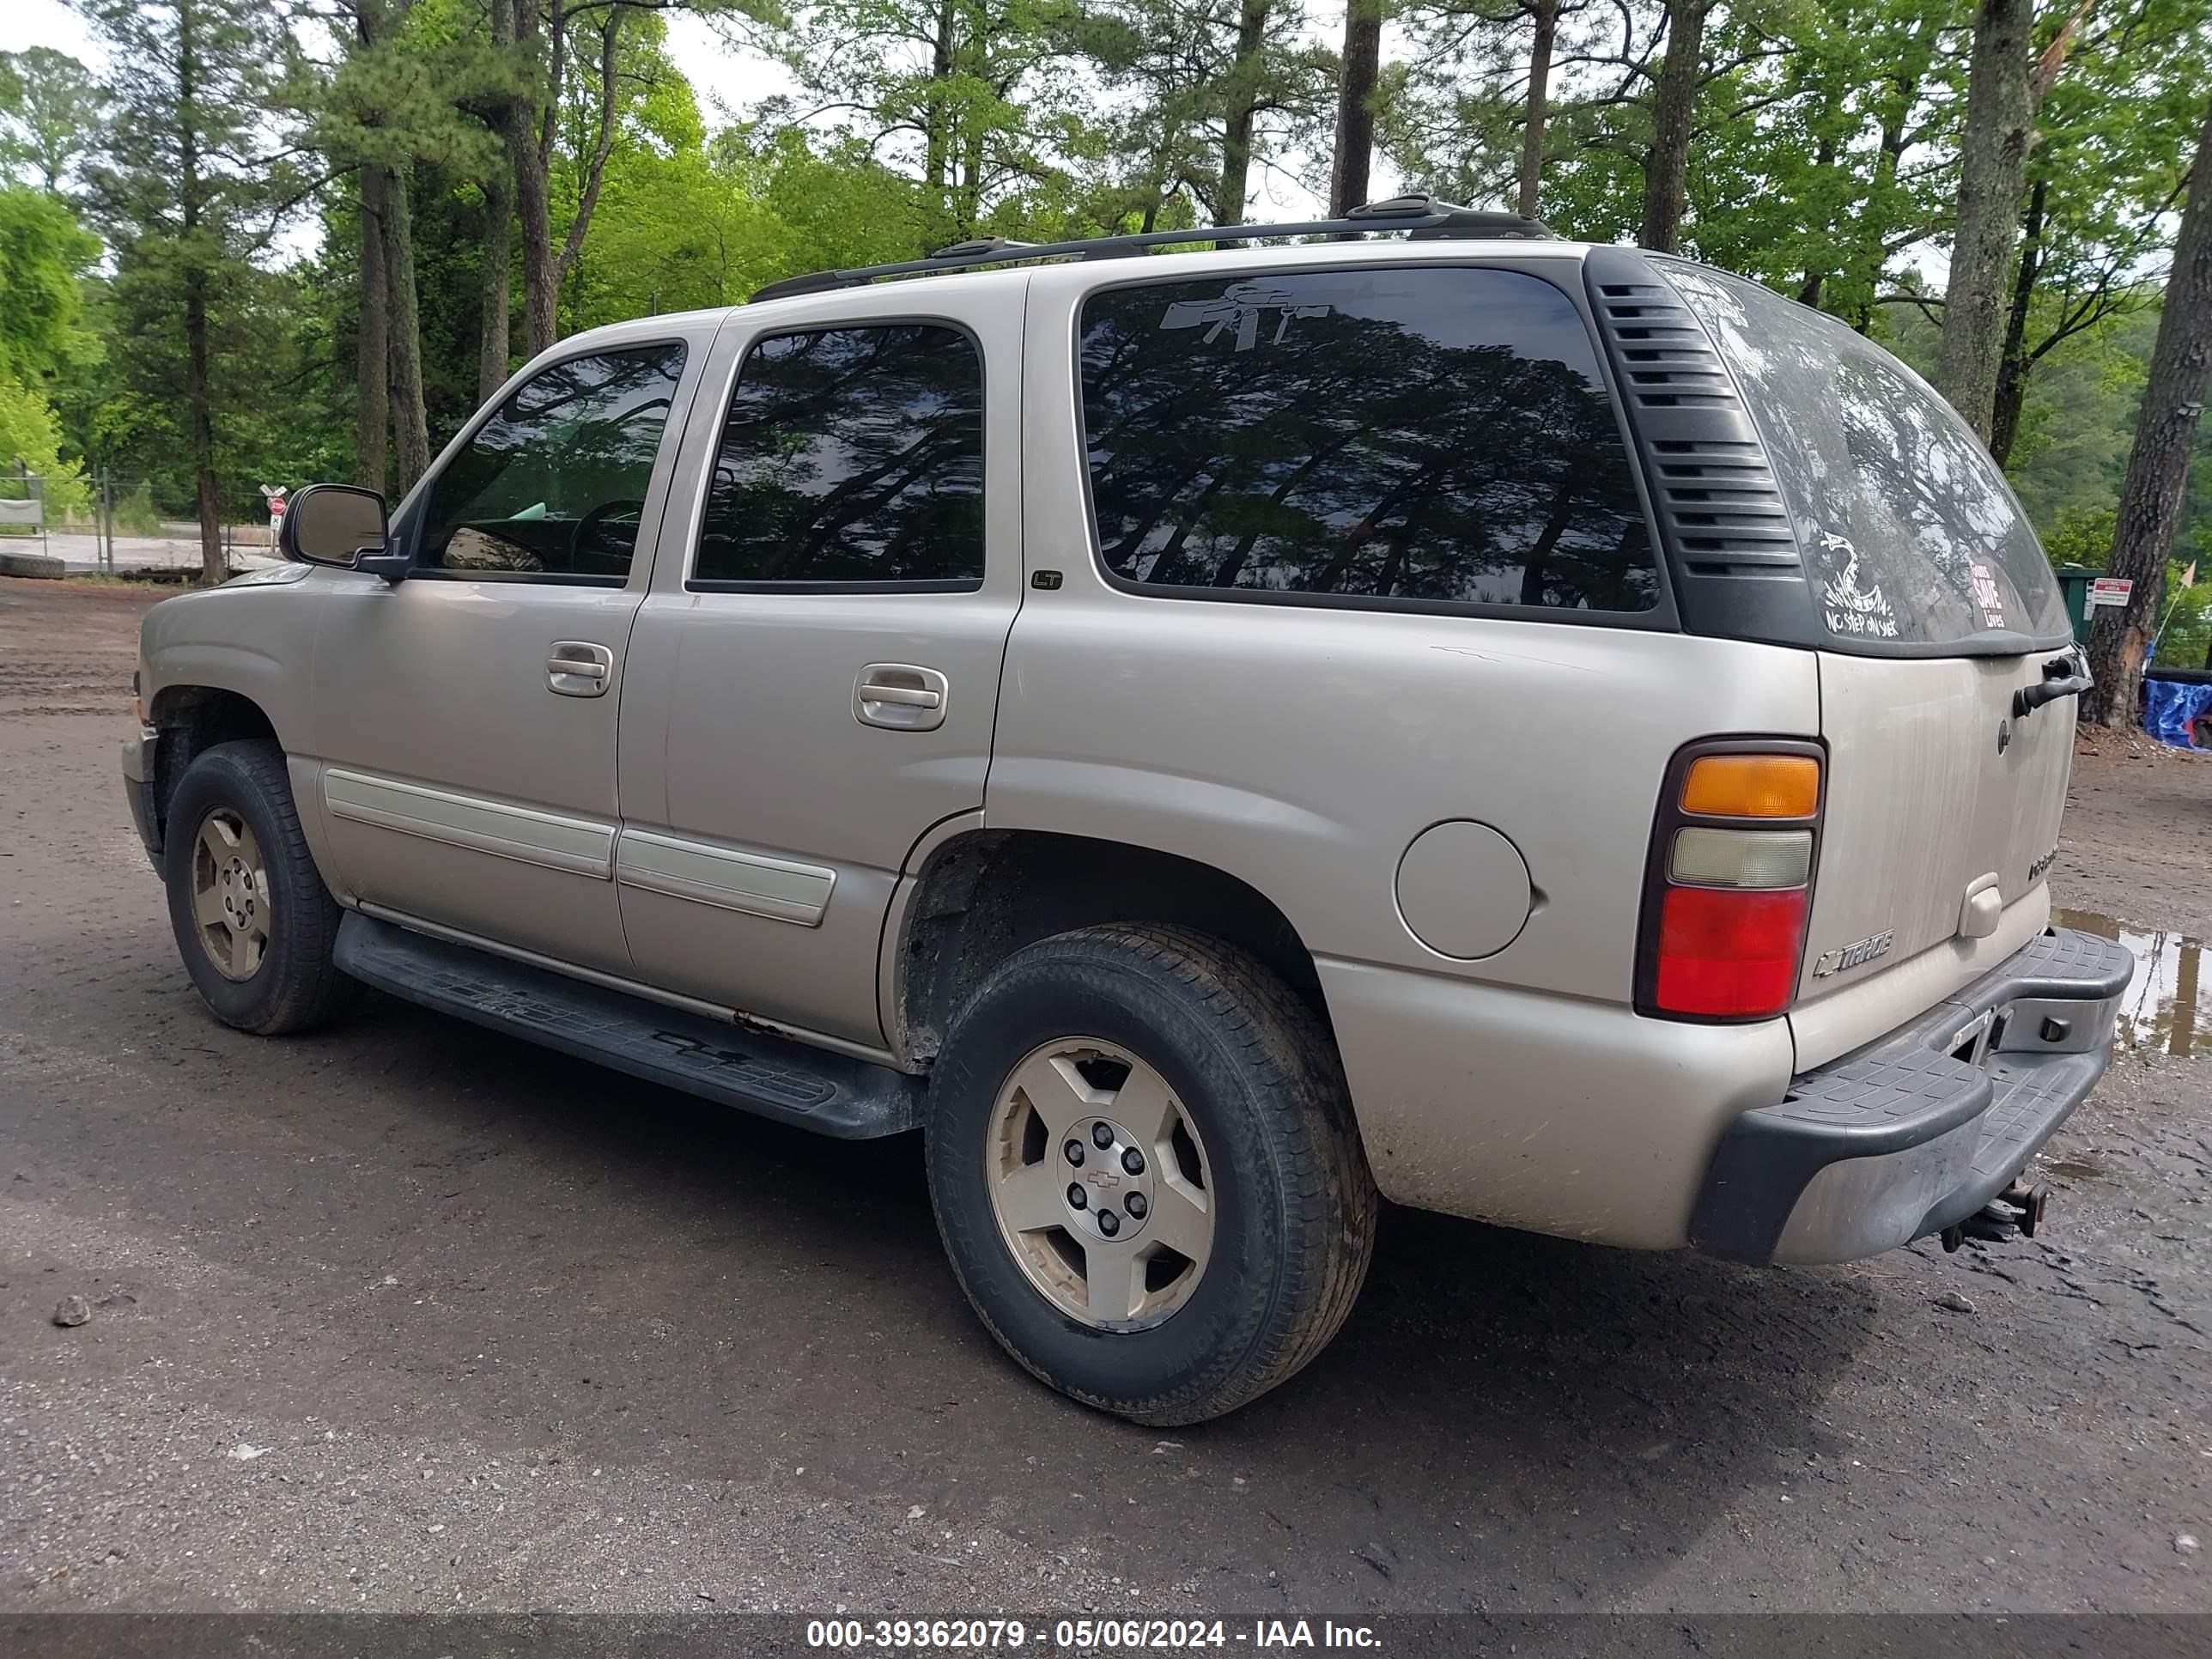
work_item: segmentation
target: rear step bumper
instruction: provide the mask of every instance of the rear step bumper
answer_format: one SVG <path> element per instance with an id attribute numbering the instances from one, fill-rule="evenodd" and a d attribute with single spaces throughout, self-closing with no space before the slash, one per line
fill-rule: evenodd
<path id="1" fill-rule="evenodd" d="M 1796 1078 L 1784 1103 L 1744 1114 L 1725 1132 L 1705 1177 L 1690 1228 L 1692 1243 L 1711 1254 L 1755 1263 L 1812 1264 L 1861 1259 L 1949 1227 L 1979 1211 L 2003 1189 L 2092 1088 L 2109 1062 L 2115 1018 L 2134 961 L 2124 947 L 2087 933 L 2057 929 L 2041 935 L 1983 978 L 1887 1037 L 1846 1058 Z"/>

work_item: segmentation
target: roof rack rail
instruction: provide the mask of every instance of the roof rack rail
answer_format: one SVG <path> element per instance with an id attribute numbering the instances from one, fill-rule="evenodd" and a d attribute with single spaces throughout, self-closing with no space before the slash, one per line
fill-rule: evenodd
<path id="1" fill-rule="evenodd" d="M 1556 234 L 1540 221 L 1511 213 L 1468 208 L 1417 193 L 1354 207 L 1343 218 L 1280 224 L 1243 223 L 1031 244 L 993 237 L 957 242 L 921 259 L 805 274 L 768 284 L 750 295 L 757 301 L 862 286 L 885 277 L 943 273 L 980 266 L 1048 259 L 1088 259 L 1124 257 L 1167 246 L 1199 242 L 1253 241 L 1299 236 L 1345 236 L 1406 233 L 1414 240 L 1475 238 L 1556 240 Z"/>

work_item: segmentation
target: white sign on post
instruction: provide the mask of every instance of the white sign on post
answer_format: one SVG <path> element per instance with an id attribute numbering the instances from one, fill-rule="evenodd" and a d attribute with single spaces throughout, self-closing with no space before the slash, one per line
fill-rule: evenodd
<path id="1" fill-rule="evenodd" d="M 2106 606 L 2123 607 L 2128 603 L 2132 589 L 2132 579 L 2099 577 L 2092 580 L 2087 603 L 2088 607 Z"/>

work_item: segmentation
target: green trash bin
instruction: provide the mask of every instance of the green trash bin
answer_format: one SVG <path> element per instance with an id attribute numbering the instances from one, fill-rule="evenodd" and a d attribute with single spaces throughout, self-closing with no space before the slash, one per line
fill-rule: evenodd
<path id="1" fill-rule="evenodd" d="M 2061 584 L 2075 638 L 2077 642 L 2087 645 L 2089 635 L 2089 611 L 2087 602 L 2091 583 L 2106 574 L 2102 569 L 2086 566 L 2069 564 L 2056 567 L 2056 574 Z"/>

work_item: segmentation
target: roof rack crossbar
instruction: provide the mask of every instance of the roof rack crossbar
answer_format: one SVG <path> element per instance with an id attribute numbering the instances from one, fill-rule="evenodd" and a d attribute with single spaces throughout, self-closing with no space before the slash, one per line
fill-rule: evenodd
<path id="1" fill-rule="evenodd" d="M 1416 240 L 1493 237 L 1527 240 L 1556 240 L 1556 234 L 1540 221 L 1510 213 L 1469 209 L 1414 194 L 1355 208 L 1344 218 L 1279 224 L 1243 223 L 1029 244 L 994 238 L 960 242 L 921 259 L 812 273 L 773 283 L 753 293 L 753 301 L 861 286 L 887 277 L 955 271 L 977 266 L 1049 259 L 1086 259 L 1124 257 L 1156 248 L 1199 242 L 1244 242 L 1316 235 L 1365 235 L 1405 232 Z"/>

